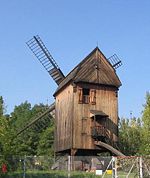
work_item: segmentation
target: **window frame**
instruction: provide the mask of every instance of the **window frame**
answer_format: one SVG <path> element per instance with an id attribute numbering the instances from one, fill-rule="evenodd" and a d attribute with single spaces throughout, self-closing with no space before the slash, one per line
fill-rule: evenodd
<path id="1" fill-rule="evenodd" d="M 96 103 L 96 89 L 84 88 L 79 87 L 78 90 L 78 103 L 81 104 L 90 104 L 95 105 Z M 85 90 L 89 90 L 89 94 L 88 94 L 84 94 L 84 90 Z M 87 91 L 85 93 L 87 92 L 88 93 Z"/>

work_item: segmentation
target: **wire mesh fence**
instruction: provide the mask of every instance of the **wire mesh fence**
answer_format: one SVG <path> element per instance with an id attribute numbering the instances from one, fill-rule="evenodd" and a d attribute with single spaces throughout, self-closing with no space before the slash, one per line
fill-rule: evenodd
<path id="1" fill-rule="evenodd" d="M 131 157 L 112 157 L 90 156 L 60 156 L 55 159 L 51 157 L 47 156 L 22 156 L 24 157 L 16 156 L 12 156 L 6 157 L 0 156 L 0 178 L 76 178 L 80 177 L 91 178 L 98 178 L 96 177 L 109 178 L 150 178 L 150 156 L 138 157 L 133 156 Z"/>

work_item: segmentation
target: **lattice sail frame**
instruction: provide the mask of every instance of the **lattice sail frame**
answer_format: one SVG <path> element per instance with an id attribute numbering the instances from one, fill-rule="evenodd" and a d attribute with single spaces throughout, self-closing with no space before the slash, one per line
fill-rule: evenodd
<path id="1" fill-rule="evenodd" d="M 54 59 L 50 53 L 41 39 L 38 35 L 36 36 L 32 36 L 34 37 L 27 42 L 26 43 L 30 49 L 40 62 L 44 67 L 49 74 L 58 85 L 59 85 L 61 81 L 65 78 L 64 74 L 62 72 Z"/>
<path id="2" fill-rule="evenodd" d="M 122 64 L 122 62 L 116 54 L 113 55 L 107 59 L 111 64 L 115 70 L 116 69 L 119 68 Z"/>
<path id="3" fill-rule="evenodd" d="M 24 127 L 19 130 L 18 129 L 17 136 L 21 134 L 25 131 L 31 128 L 36 130 L 39 131 L 43 129 L 46 129 L 52 121 L 53 117 L 54 119 L 55 111 L 55 103 L 54 103 L 50 105 L 47 109 L 42 112 L 38 113 L 38 115 L 31 119 L 33 120 L 31 122 L 26 124 Z"/>

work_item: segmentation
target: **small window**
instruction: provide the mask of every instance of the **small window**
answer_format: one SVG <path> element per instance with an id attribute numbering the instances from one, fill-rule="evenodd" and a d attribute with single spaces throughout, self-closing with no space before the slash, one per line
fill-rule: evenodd
<path id="1" fill-rule="evenodd" d="M 82 104 L 89 104 L 90 103 L 94 105 L 96 104 L 96 90 L 94 89 L 80 88 L 78 89 L 79 99 L 79 103 Z"/>
<path id="2" fill-rule="evenodd" d="M 79 88 L 78 90 L 79 98 L 79 103 L 82 104 L 88 104 L 90 100 L 89 97 L 90 99 L 89 94 L 90 96 L 90 89 L 83 88 Z"/>
<path id="3" fill-rule="evenodd" d="M 87 89 L 83 88 L 83 103 L 88 104 L 90 100 L 90 95 L 89 97 L 90 93 L 90 89 Z"/>
<path id="4" fill-rule="evenodd" d="M 90 89 L 83 88 L 83 95 L 89 95 L 90 93 Z"/>

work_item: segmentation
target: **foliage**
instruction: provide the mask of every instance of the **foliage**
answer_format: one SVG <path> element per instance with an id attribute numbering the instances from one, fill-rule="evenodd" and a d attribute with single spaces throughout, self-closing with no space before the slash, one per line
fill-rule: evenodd
<path id="1" fill-rule="evenodd" d="M 34 119 L 41 113 L 46 110 L 48 106 L 43 104 L 35 105 L 32 108 L 31 104 L 26 101 L 18 106 L 15 106 L 14 110 L 11 114 L 10 116 L 6 116 L 2 113 L 4 113 L 4 103 L 2 97 L 0 97 L 0 148 L 1 154 L 6 156 L 11 155 L 30 155 L 45 154 L 52 155 L 53 153 L 53 135 L 54 125 L 53 121 L 49 123 L 47 123 L 47 128 L 42 128 L 42 126 L 39 130 L 40 123 L 41 121 L 38 122 L 38 125 L 35 125 L 31 128 L 19 135 L 17 135 L 18 131 L 20 130 Z M 43 148 L 45 148 L 44 152 Z"/>
<path id="2" fill-rule="evenodd" d="M 129 119 L 122 118 L 120 121 L 119 131 L 120 141 L 120 148 L 122 152 L 126 155 L 150 155 L 150 93 L 146 93 L 146 101 L 142 114 L 142 118 L 133 118 L 129 120 Z"/>
<path id="3" fill-rule="evenodd" d="M 4 107 L 4 103 L 3 98 L 4 97 L 0 96 L 0 117 L 3 116 Z"/>
<path id="4" fill-rule="evenodd" d="M 150 155 L 150 93 L 147 92 L 146 97 L 146 102 L 144 106 L 144 110 L 143 110 L 142 114 L 143 128 L 141 132 L 142 136 L 142 140 L 140 149 L 140 153 L 146 155 Z"/>
<path id="5" fill-rule="evenodd" d="M 51 129 L 53 125 L 53 123 L 52 121 L 50 126 L 49 124 L 50 129 L 48 131 L 43 128 L 41 128 L 40 124 L 40 120 L 38 123 L 39 124 L 33 125 L 33 127 L 27 130 L 20 135 L 15 138 L 14 141 L 15 144 L 14 145 L 15 154 L 24 155 L 37 155 L 37 152 L 41 152 L 39 144 L 44 141 L 43 140 L 41 141 L 45 132 L 50 135 L 52 134 L 51 131 L 48 133 Z M 25 126 L 25 125 L 29 123 L 34 119 L 41 113 L 46 110 L 48 106 L 42 105 L 44 104 L 35 105 L 32 107 L 31 108 L 31 104 L 27 102 L 25 102 L 20 105 L 15 107 L 14 112 L 10 115 L 12 115 L 11 123 L 12 127 L 16 132 L 16 133 Z M 51 146 L 53 143 L 53 139 L 49 145 L 49 151 L 51 151 Z M 43 144 L 47 145 L 47 139 L 46 141 L 45 139 Z"/>
<path id="6" fill-rule="evenodd" d="M 16 132 L 17 130 L 15 129 L 21 128 L 24 124 L 25 123 L 32 117 L 31 108 L 31 104 L 26 101 L 25 102 L 20 104 L 19 106 L 15 106 L 14 110 L 11 114 L 11 126 Z"/>
<path id="7" fill-rule="evenodd" d="M 129 119 L 122 118 L 120 121 L 119 132 L 119 138 L 120 148 L 122 152 L 126 155 L 134 155 L 138 154 L 140 148 L 141 142 L 141 134 L 140 132 L 142 127 L 141 124 L 141 120 L 138 118 L 133 118 L 129 120 Z"/>
<path id="8" fill-rule="evenodd" d="M 11 149 L 10 145 L 12 137 L 10 136 L 12 135 L 10 129 L 9 120 L 6 116 L 5 118 L 4 111 L 4 102 L 2 97 L 0 97 L 0 150 L 3 154 L 4 155 L 8 155 L 6 154 L 11 153 Z"/>
<path id="9" fill-rule="evenodd" d="M 40 136 L 40 138 L 37 150 L 37 155 L 46 155 L 53 156 L 54 154 L 53 142 L 54 140 L 54 126 L 52 123 L 51 127 L 48 127 Z"/>

